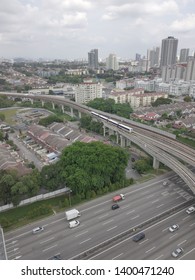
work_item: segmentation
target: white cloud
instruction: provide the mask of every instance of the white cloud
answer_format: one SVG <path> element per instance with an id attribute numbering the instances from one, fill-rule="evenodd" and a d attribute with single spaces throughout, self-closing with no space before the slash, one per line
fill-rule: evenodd
<path id="1" fill-rule="evenodd" d="M 141 15 L 144 16 L 154 16 L 152 17 L 162 16 L 174 13 L 178 13 L 178 6 L 176 2 L 172 0 L 168 0 L 163 2 L 157 3 L 159 1 L 145 1 L 142 3 L 139 2 L 125 3 L 122 5 L 108 6 L 104 15 L 103 14 L 103 19 L 108 20 L 113 20 L 126 17 L 132 17 L 134 18 Z"/>
<path id="2" fill-rule="evenodd" d="M 187 15 L 185 18 L 181 19 L 178 19 L 174 21 L 173 22 L 170 27 L 170 28 L 172 31 L 185 32 L 193 31 L 194 33 L 195 29 L 195 14 L 191 14 Z"/>
<path id="3" fill-rule="evenodd" d="M 179 45 L 183 39 L 189 48 L 194 48 L 195 42 L 195 9 L 194 0 L 90 0 L 0 0 L 0 30 L 1 56 L 6 56 L 27 55 L 37 57 L 47 54 L 49 57 L 50 51 L 52 57 L 63 55 L 73 57 L 87 57 L 87 52 L 92 48 L 100 48 L 99 52 L 102 57 L 113 51 L 119 56 L 131 56 L 131 53 L 140 52 L 144 53 L 148 48 L 161 44 L 161 40 L 170 35 L 179 38 Z"/>

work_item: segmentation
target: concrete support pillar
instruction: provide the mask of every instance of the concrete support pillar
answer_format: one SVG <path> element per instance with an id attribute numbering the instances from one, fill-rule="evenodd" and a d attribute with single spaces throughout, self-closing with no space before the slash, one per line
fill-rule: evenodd
<path id="1" fill-rule="evenodd" d="M 54 111 L 55 109 L 55 105 L 52 101 L 52 107 Z"/>
<path id="2" fill-rule="evenodd" d="M 103 126 L 103 135 L 105 138 L 106 134 L 106 128 L 104 124 Z"/>
<path id="3" fill-rule="evenodd" d="M 114 131 L 110 128 L 109 129 L 109 136 L 112 135 L 114 135 Z"/>
<path id="4" fill-rule="evenodd" d="M 120 133 L 116 132 L 116 143 L 119 144 L 119 134 Z"/>
<path id="5" fill-rule="evenodd" d="M 64 105 L 61 105 L 62 112 L 64 113 L 65 112 Z"/>
<path id="6" fill-rule="evenodd" d="M 45 103 L 44 101 L 41 101 L 42 105 L 43 108 Z"/>
<path id="7" fill-rule="evenodd" d="M 73 108 L 71 106 L 70 110 L 71 108 L 71 117 L 74 117 Z"/>
<path id="8" fill-rule="evenodd" d="M 159 167 L 159 161 L 155 158 L 157 157 L 153 157 L 153 167 L 154 169 L 158 169 Z"/>
<path id="9" fill-rule="evenodd" d="M 121 147 L 124 148 L 125 146 L 125 136 L 124 138 L 121 134 L 120 137 Z"/>
<path id="10" fill-rule="evenodd" d="M 80 111 L 78 111 L 79 120 L 80 119 L 81 119 L 82 116 Z"/>
<path id="11" fill-rule="evenodd" d="M 131 145 L 131 140 L 130 139 L 126 139 L 126 146 L 130 147 Z"/>

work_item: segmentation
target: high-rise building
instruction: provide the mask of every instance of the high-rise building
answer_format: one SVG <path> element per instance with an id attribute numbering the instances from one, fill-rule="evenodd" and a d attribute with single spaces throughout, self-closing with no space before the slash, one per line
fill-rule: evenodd
<path id="1" fill-rule="evenodd" d="M 108 58 L 106 58 L 106 68 L 108 69 L 117 70 L 119 69 L 119 65 L 118 60 L 115 54 L 110 54 Z"/>
<path id="2" fill-rule="evenodd" d="M 151 67 L 158 66 L 159 66 L 159 59 L 160 49 L 159 47 L 155 47 L 151 50 L 148 50 L 147 53 L 147 61 L 148 59 L 147 72 Z"/>
<path id="3" fill-rule="evenodd" d="M 88 54 L 88 67 L 91 69 L 98 69 L 98 49 L 92 49 Z"/>
<path id="4" fill-rule="evenodd" d="M 187 61 L 189 54 L 189 48 L 187 49 L 181 49 L 180 52 L 180 60 L 179 58 L 180 63 L 187 62 Z"/>
<path id="5" fill-rule="evenodd" d="M 166 66 L 171 66 L 175 64 L 177 59 L 177 53 L 178 39 L 175 38 L 171 36 L 170 36 L 167 38 L 162 40 L 161 51 L 161 59 L 160 63 L 161 67 Z"/>
<path id="6" fill-rule="evenodd" d="M 193 81 L 191 80 L 195 81 L 195 54 L 193 58 L 193 56 L 190 56 L 188 59 L 186 71 L 185 81 Z"/>
<path id="7" fill-rule="evenodd" d="M 141 57 L 141 54 L 136 53 L 135 59 L 136 61 L 140 61 Z"/>

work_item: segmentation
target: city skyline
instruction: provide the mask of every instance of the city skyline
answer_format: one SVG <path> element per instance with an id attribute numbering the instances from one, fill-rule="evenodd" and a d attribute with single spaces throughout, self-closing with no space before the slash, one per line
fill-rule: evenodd
<path id="1" fill-rule="evenodd" d="M 132 0 L 41 0 L 1 0 L 0 5 L 0 57 L 8 58 L 23 57 L 30 59 L 37 59 L 41 57 L 49 59 L 87 59 L 88 53 L 91 49 L 98 49 L 100 59 L 106 58 L 110 53 L 114 53 L 119 57 L 129 59 L 135 59 L 136 52 L 147 57 L 147 50 L 157 46 L 161 47 L 161 41 L 169 36 L 172 36 L 178 39 L 178 56 L 181 49 L 190 48 L 190 56 L 195 49 L 195 0 L 151 0 L 147 1 L 143 0 L 138 1 Z"/>

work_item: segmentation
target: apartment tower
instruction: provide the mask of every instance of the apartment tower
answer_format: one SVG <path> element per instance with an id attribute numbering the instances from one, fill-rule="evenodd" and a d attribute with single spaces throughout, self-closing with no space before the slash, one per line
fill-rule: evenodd
<path id="1" fill-rule="evenodd" d="M 98 49 L 92 49 L 88 54 L 88 68 L 93 69 L 98 69 Z"/>
<path id="2" fill-rule="evenodd" d="M 171 66 L 175 64 L 177 60 L 177 55 L 178 39 L 175 38 L 171 36 L 170 36 L 167 38 L 162 40 L 161 51 L 161 60 L 160 65 L 161 67 L 166 66 Z"/>

